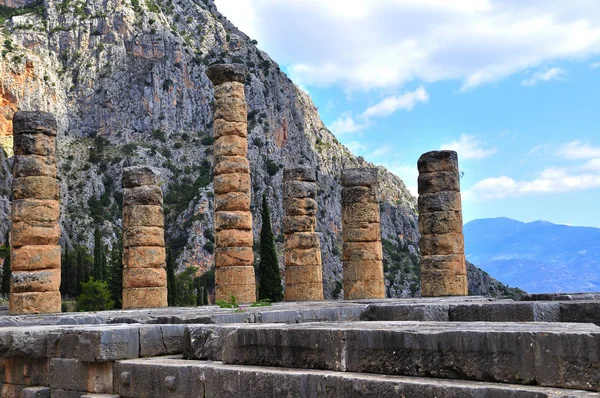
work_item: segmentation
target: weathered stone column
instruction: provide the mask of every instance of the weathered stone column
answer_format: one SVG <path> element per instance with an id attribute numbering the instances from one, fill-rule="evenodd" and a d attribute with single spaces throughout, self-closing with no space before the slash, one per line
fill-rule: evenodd
<path id="1" fill-rule="evenodd" d="M 418 161 L 418 191 L 419 195 L 418 202 L 421 261 L 421 282 L 422 296 L 426 297 L 439 296 L 463 296 L 468 294 L 468 285 L 465 259 L 459 171 L 457 153 L 453 151 L 433 151 L 423 154 Z"/>
<path id="2" fill-rule="evenodd" d="M 383 268 L 383 256 L 381 239 L 380 216 L 378 193 L 378 170 L 374 168 L 359 168 L 342 170 L 342 229 L 344 245 L 343 250 L 343 277 L 344 299 L 385 298 L 385 288 Z"/>
<path id="3" fill-rule="evenodd" d="M 285 269 L 285 301 L 323 300 L 322 263 L 319 235 L 315 232 L 316 226 L 317 203 L 315 199 L 317 192 L 316 175 L 315 170 L 309 167 L 295 167 L 284 170 L 284 229 L 285 241 L 284 245 L 285 251 L 284 257 Z"/>
<path id="4" fill-rule="evenodd" d="M 10 289 L 10 314 L 49 313 L 61 312 L 61 296 L 59 291 L 61 280 L 61 249 L 58 243 L 60 236 L 59 218 L 60 214 L 59 193 L 55 147 L 57 124 L 53 115 L 45 112 L 16 112 L 13 119 L 14 146 L 12 227 L 10 240 L 11 246 L 11 265 L 12 273 Z"/>
<path id="5" fill-rule="evenodd" d="M 163 198 L 162 191 L 158 184 L 158 175 L 148 167 L 137 166 L 125 168 L 122 175 L 123 195 L 123 244 L 124 248 L 123 293 L 122 299 L 123 309 L 138 308 L 155 308 L 167 306 L 167 292 L 166 263 L 164 232 Z"/>
<path id="6" fill-rule="evenodd" d="M 206 73 L 214 85 L 215 106 L 214 121 L 214 145 L 215 167 L 214 175 L 215 209 L 214 225 L 216 232 L 215 264 L 216 268 L 216 300 L 229 300 L 233 295 L 239 303 L 251 303 L 256 301 L 256 287 L 254 265 L 252 224 L 252 215 L 250 211 L 251 192 L 250 166 L 247 157 L 248 148 L 247 137 L 247 111 L 244 88 L 246 69 L 243 65 L 215 65 L 208 68 Z"/>

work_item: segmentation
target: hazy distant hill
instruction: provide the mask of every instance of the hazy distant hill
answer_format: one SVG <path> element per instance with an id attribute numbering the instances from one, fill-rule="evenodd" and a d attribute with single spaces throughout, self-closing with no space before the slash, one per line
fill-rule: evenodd
<path id="1" fill-rule="evenodd" d="M 540 221 L 525 223 L 507 218 L 478 219 L 467 223 L 464 228 L 466 256 L 469 261 L 486 271 L 495 278 L 510 286 L 517 286 L 531 293 L 544 292 L 600 291 L 600 229 L 588 227 L 575 227 Z"/>

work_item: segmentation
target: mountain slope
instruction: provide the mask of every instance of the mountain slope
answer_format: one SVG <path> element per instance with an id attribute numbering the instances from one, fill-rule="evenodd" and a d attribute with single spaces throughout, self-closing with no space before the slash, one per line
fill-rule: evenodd
<path id="1" fill-rule="evenodd" d="M 558 225 L 543 221 L 524 223 L 506 218 L 496 218 L 470 221 L 464 228 L 467 258 L 495 277 L 512 286 L 516 285 L 532 293 L 545 292 L 600 291 L 600 273 L 597 268 L 600 264 L 600 229 L 585 227 L 573 227 L 565 225 Z"/>

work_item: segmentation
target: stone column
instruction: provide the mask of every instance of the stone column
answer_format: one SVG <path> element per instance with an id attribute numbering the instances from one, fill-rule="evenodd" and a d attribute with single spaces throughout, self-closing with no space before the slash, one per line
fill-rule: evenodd
<path id="1" fill-rule="evenodd" d="M 214 225 L 216 232 L 215 264 L 216 268 L 216 300 L 230 300 L 234 295 L 238 303 L 251 303 L 256 301 L 256 287 L 254 267 L 252 216 L 250 211 L 251 193 L 250 165 L 247 156 L 248 149 L 247 136 L 247 111 L 244 88 L 246 69 L 243 65 L 213 65 L 205 72 L 214 85 L 215 108 L 214 119 L 214 147 L 215 167 L 214 174 L 215 210 Z"/>
<path id="2" fill-rule="evenodd" d="M 122 177 L 123 193 L 123 244 L 124 248 L 123 293 L 122 299 L 123 309 L 138 308 L 155 308 L 167 306 L 167 291 L 166 262 L 164 231 L 163 195 L 158 183 L 158 176 L 150 167 L 136 166 L 124 168 Z"/>
<path id="3" fill-rule="evenodd" d="M 319 235 L 315 232 L 316 226 L 317 203 L 315 199 L 317 192 L 316 175 L 315 170 L 309 167 L 295 167 L 284 170 L 284 227 L 285 241 L 284 245 L 285 251 L 284 257 L 285 269 L 285 301 L 323 300 L 322 263 Z"/>
<path id="4" fill-rule="evenodd" d="M 59 222 L 60 210 L 55 147 L 57 124 L 53 115 L 45 112 L 16 112 L 13 119 L 14 146 L 12 227 L 10 239 L 11 247 L 11 264 L 12 274 L 10 288 L 10 314 L 51 313 L 61 312 L 61 296 L 59 291 L 61 280 L 61 248 L 58 244 L 61 232 Z"/>
<path id="5" fill-rule="evenodd" d="M 343 250 L 343 283 L 345 299 L 385 298 L 385 288 L 383 268 L 383 255 L 381 237 L 379 202 L 377 193 L 378 185 L 378 170 L 374 168 L 358 168 L 342 170 L 342 227 L 344 245 Z"/>
<path id="6" fill-rule="evenodd" d="M 464 296 L 468 294 L 468 284 L 465 258 L 459 172 L 457 152 L 453 151 L 434 151 L 423 154 L 418 161 L 418 191 L 419 195 L 418 202 L 421 261 L 421 285 L 423 297 L 450 296 Z"/>

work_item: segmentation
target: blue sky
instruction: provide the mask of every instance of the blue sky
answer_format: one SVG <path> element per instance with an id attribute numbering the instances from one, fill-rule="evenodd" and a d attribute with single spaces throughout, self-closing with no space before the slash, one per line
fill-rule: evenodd
<path id="1" fill-rule="evenodd" d="M 545 220 L 557 223 L 600 227 L 600 80 L 600 2 L 596 0 L 557 1 L 553 0 L 465 0 L 458 2 L 430 0 L 216 0 L 217 7 L 236 25 L 251 37 L 285 70 L 295 83 L 310 93 L 324 122 L 337 137 L 355 153 L 398 174 L 412 190 L 416 191 L 416 161 L 423 152 L 439 149 L 456 149 L 464 176 L 462 180 L 464 220 L 504 216 L 524 221 Z"/>

